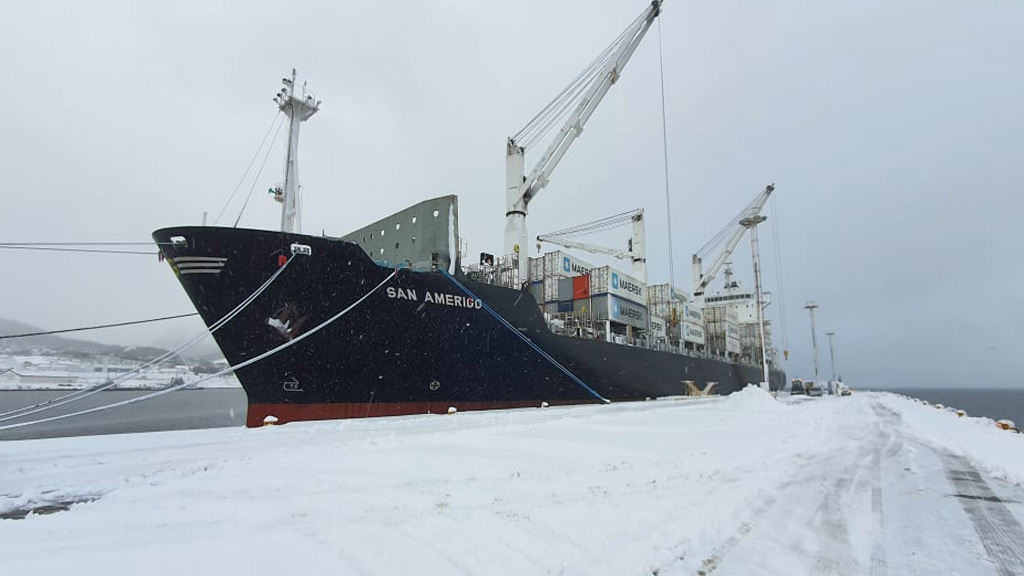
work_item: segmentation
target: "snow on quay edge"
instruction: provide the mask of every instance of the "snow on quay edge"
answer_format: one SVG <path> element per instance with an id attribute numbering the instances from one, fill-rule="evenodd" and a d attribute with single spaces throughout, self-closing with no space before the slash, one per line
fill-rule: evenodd
<path id="1" fill-rule="evenodd" d="M 1013 573 L 1020 549 L 985 531 L 985 506 L 998 506 L 1018 522 L 1024 515 L 1024 436 L 999 430 L 988 419 L 964 418 L 890 394 L 856 393 L 850 397 L 773 399 L 753 387 L 721 400 L 669 401 L 292 424 L 255 430 L 223 429 L 24 441 L 0 443 L 0 513 L 55 503 L 70 507 L 65 511 L 0 522 L 0 553 L 4 574 L 225 574 L 229 573 L 440 574 L 957 574 Z M 963 467 L 980 470 L 1002 504 L 955 494 Z"/>

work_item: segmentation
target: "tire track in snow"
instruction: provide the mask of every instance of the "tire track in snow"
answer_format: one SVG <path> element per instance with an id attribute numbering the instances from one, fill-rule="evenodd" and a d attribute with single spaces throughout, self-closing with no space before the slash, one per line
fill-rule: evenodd
<path id="1" fill-rule="evenodd" d="M 943 457 L 946 476 L 957 492 L 956 496 L 975 529 L 984 547 L 1000 576 L 1018 576 L 1024 574 L 1024 528 L 995 493 L 981 475 L 965 457 L 946 452 Z"/>
<path id="2" fill-rule="evenodd" d="M 871 576 L 883 576 L 889 572 L 888 563 L 885 556 L 885 546 L 886 538 L 882 492 L 882 461 L 894 458 L 902 449 L 902 440 L 892 431 L 902 423 L 902 417 L 896 412 L 878 403 L 872 403 L 872 409 L 879 418 L 877 425 L 878 434 L 885 438 L 882 444 L 872 452 L 871 465 L 871 511 L 877 531 L 877 535 L 872 547 L 870 572 Z"/>

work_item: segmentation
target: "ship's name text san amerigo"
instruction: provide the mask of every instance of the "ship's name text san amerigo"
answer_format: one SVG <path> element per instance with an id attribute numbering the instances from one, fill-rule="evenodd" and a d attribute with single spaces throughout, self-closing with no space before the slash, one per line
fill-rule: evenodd
<path id="1" fill-rule="evenodd" d="M 456 307 L 482 309 L 482 303 L 480 299 L 475 299 L 448 293 L 424 291 L 423 295 L 422 302 Z M 394 299 L 403 299 L 413 301 L 420 301 L 416 290 L 407 288 L 393 287 L 387 287 L 387 297 Z"/>

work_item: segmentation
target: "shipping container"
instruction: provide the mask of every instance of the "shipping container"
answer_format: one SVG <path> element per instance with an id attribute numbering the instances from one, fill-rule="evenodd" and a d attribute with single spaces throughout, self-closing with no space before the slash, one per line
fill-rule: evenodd
<path id="1" fill-rule="evenodd" d="M 574 278 L 558 278 L 557 299 L 559 301 L 571 301 L 573 298 L 573 294 Z"/>
<path id="2" fill-rule="evenodd" d="M 665 338 L 667 335 L 667 325 L 665 320 L 659 317 L 651 316 L 650 319 L 650 331 L 652 336 L 656 337 Z"/>
<path id="3" fill-rule="evenodd" d="M 537 282 L 542 280 L 544 276 L 543 257 L 538 257 L 536 258 L 529 258 L 528 263 L 528 277 L 531 282 Z"/>
<path id="4" fill-rule="evenodd" d="M 696 305 L 687 303 L 683 305 L 683 316 L 682 320 L 693 323 L 693 324 L 702 325 L 704 321 L 704 317 L 703 310 Z"/>
<path id="5" fill-rule="evenodd" d="M 573 313 L 577 315 L 581 318 L 587 319 L 591 317 L 592 309 L 593 305 L 590 298 L 580 299 L 573 300 Z"/>
<path id="6" fill-rule="evenodd" d="M 741 351 L 741 347 L 740 342 L 738 338 L 727 337 L 725 341 L 726 345 L 726 352 L 731 353 L 739 354 Z"/>
<path id="7" fill-rule="evenodd" d="M 727 339 L 734 339 L 738 342 L 740 338 L 740 331 L 738 325 L 730 322 L 725 323 L 726 335 Z"/>
<path id="8" fill-rule="evenodd" d="M 685 322 L 682 324 L 683 328 L 683 338 L 686 342 L 690 342 L 695 344 L 702 345 L 705 343 L 704 327 L 690 323 Z"/>
<path id="9" fill-rule="evenodd" d="M 591 294 L 590 289 L 590 275 L 580 275 L 572 278 L 573 286 L 573 292 L 572 299 L 576 300 L 589 298 Z"/>
<path id="10" fill-rule="evenodd" d="M 544 298 L 543 281 L 531 282 L 530 289 L 531 294 L 538 303 L 542 303 L 546 300 Z"/>
<path id="11" fill-rule="evenodd" d="M 671 322 L 672 318 L 672 309 L 668 303 L 663 303 L 651 302 L 648 306 L 648 310 L 651 315 L 663 318 Z"/>
<path id="12" fill-rule="evenodd" d="M 689 294 L 679 288 L 675 288 L 674 295 L 669 283 L 664 284 L 652 285 L 647 287 L 648 293 L 648 299 L 649 305 L 655 303 L 684 302 L 688 300 Z"/>
<path id="13" fill-rule="evenodd" d="M 558 301 L 558 277 L 546 277 L 543 281 L 543 300 L 545 303 Z"/>
<path id="14" fill-rule="evenodd" d="M 555 251 L 544 255 L 543 270 L 543 274 L 545 278 L 552 277 L 570 277 L 588 274 L 593 269 L 592 265 L 575 257 L 561 251 Z"/>
<path id="15" fill-rule="evenodd" d="M 638 328 L 647 329 L 648 313 L 646 307 L 636 303 L 607 294 L 592 296 L 590 300 L 593 308 L 592 317 L 596 320 L 603 320 L 607 319 L 617 323 L 629 325 Z"/>
<path id="16" fill-rule="evenodd" d="M 634 278 L 607 266 L 594 269 L 591 273 L 591 291 L 593 295 L 604 294 L 611 294 L 618 297 L 641 305 L 646 308 L 647 302 L 647 296 L 645 284 Z"/>

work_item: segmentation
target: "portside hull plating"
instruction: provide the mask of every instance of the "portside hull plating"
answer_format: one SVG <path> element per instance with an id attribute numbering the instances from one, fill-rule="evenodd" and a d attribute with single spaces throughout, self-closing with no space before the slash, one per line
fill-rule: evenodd
<path id="1" fill-rule="evenodd" d="M 468 297 L 443 273 L 404 270 L 352 311 L 295 345 L 236 372 L 249 401 L 247 426 L 259 426 L 271 414 L 281 421 L 396 415 L 465 410 L 599 402 L 596 397 L 487 312 L 483 302 L 603 398 L 618 401 L 687 394 L 685 380 L 703 388 L 705 382 L 718 382 L 716 392 L 725 394 L 762 379 L 756 367 L 553 334 L 548 330 L 534 298 L 527 292 L 460 279 L 478 300 Z M 358 245 L 333 239 L 255 230 L 203 227 L 160 229 L 153 234 L 203 320 L 211 326 L 251 294 L 278 269 L 295 241 L 313 248 L 310 256 L 295 256 L 284 272 L 262 294 L 214 334 L 217 342 L 230 364 L 237 365 L 317 327 L 370 291 L 392 272 L 374 263 Z M 771 389 L 780 389 L 786 376 L 775 370 L 771 374 Z"/>

